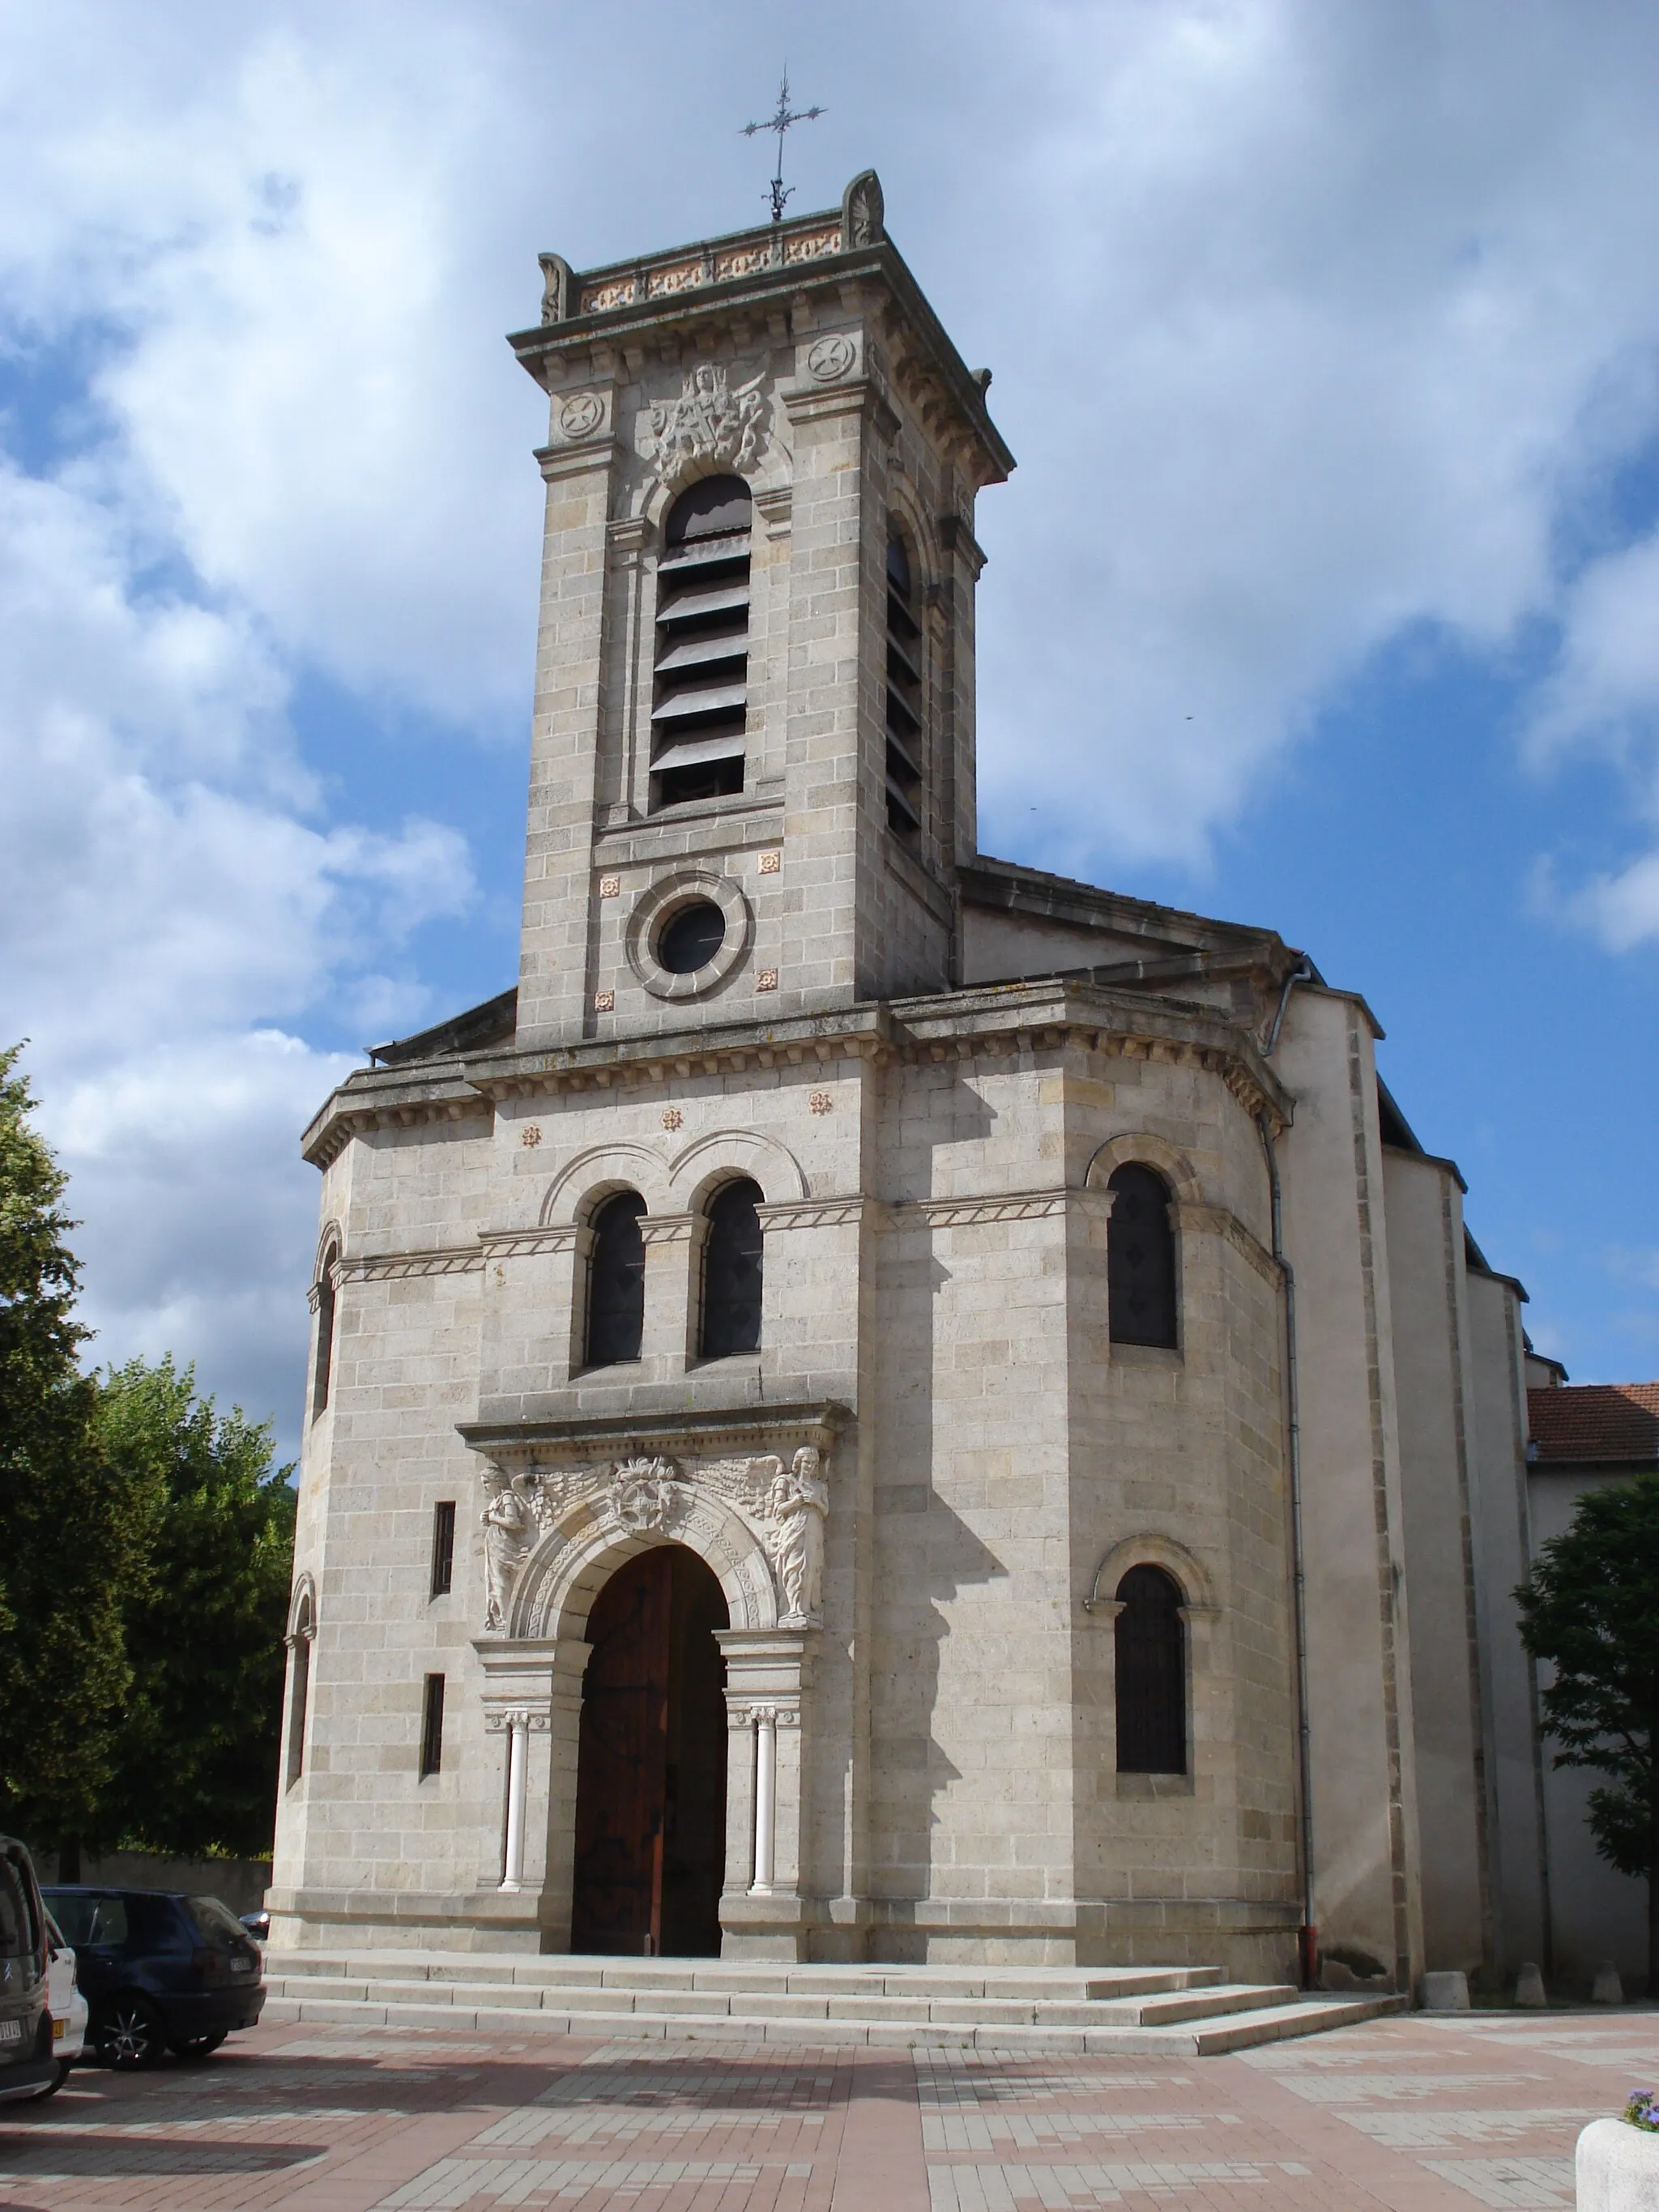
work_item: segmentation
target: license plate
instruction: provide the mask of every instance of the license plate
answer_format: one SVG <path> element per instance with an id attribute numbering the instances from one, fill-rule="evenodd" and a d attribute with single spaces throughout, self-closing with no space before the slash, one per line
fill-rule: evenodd
<path id="1" fill-rule="evenodd" d="M 21 2042 L 24 2036 L 24 2024 L 20 2019 L 13 2018 L 0 2021 L 0 2043 Z"/>
<path id="2" fill-rule="evenodd" d="M 235 1959 L 231 1961 L 231 1972 L 234 1974 L 245 1974 L 252 1972 L 252 1962 L 243 1959 Z"/>

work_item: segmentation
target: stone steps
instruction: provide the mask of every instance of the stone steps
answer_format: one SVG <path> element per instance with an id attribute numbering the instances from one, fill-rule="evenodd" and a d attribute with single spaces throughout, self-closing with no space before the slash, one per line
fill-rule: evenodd
<path id="1" fill-rule="evenodd" d="M 1401 1998 L 1304 1999 L 1289 1985 L 1226 1984 L 1216 1967 L 1108 1970 L 754 1965 L 734 1961 L 545 1957 L 402 1950 L 267 1954 L 265 2021 L 538 2033 L 604 2039 L 644 2039 L 844 2047 L 924 2045 L 1040 2053 L 1223 2052 L 1349 2024 L 1404 2007 Z"/>

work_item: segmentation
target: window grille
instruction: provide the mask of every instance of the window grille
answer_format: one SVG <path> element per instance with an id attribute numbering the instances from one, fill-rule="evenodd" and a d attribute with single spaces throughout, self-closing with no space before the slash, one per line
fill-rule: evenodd
<path id="1" fill-rule="evenodd" d="M 1121 1607 L 1115 1623 L 1117 1768 L 1120 1772 L 1182 1774 L 1187 1771 L 1185 1629 L 1181 1617 L 1182 1593 L 1171 1577 L 1158 1566 L 1145 1565 L 1130 1569 L 1117 1586 L 1116 1597 Z"/>
<path id="2" fill-rule="evenodd" d="M 456 1510 L 456 1501 L 444 1500 L 434 1504 L 432 1547 L 430 1594 L 434 1596 L 449 1594 L 453 1588 L 453 1553 Z"/>
<path id="3" fill-rule="evenodd" d="M 896 532 L 890 537 L 886 562 L 887 593 L 885 719 L 886 805 L 889 827 L 906 840 L 914 839 L 920 830 L 922 781 L 923 699 L 921 629 L 914 610 L 911 567 L 904 544 Z"/>
<path id="4" fill-rule="evenodd" d="M 752 501 L 747 486 L 738 477 L 705 478 L 682 494 L 669 513 L 658 570 L 651 767 L 651 805 L 653 811 L 690 801 L 738 793 L 744 790 Z"/>
<path id="5" fill-rule="evenodd" d="M 709 1229 L 704 1254 L 703 1291 L 700 1352 L 704 1358 L 716 1358 L 754 1350 L 760 1345 L 763 1291 L 763 1235 L 757 1210 L 764 1195 L 757 1183 L 746 1179 L 725 1184 L 708 1207 Z"/>
<path id="6" fill-rule="evenodd" d="M 1110 1338 L 1112 1342 L 1176 1348 L 1178 1343 L 1174 1237 L 1170 1221 L 1169 1189 L 1159 1175 L 1149 1167 L 1132 1162 L 1118 1168 L 1109 1181 L 1114 1200 L 1109 1224 L 1108 1279 Z"/>
<path id="7" fill-rule="evenodd" d="M 423 1778 L 440 1772 L 441 1765 L 445 1691 L 445 1676 L 441 1674 L 428 1674 L 425 1678 L 419 1776 Z"/>
<path id="8" fill-rule="evenodd" d="M 337 1248 L 331 1245 L 323 1263 L 319 1284 L 312 1411 L 313 1420 L 326 1407 L 330 1395 L 336 1323 L 337 1298 L 333 1276 L 339 1255 Z"/>
<path id="9" fill-rule="evenodd" d="M 586 1360 L 590 1368 L 640 1358 L 642 1340 L 644 1290 L 644 1245 L 640 1223 L 647 1207 L 637 1193 L 623 1192 L 608 1200 L 593 1218 L 594 1243 L 590 1261 Z"/>

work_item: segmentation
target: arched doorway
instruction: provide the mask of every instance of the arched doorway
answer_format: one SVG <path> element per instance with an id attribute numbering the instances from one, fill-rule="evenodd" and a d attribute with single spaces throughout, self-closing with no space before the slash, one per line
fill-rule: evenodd
<path id="1" fill-rule="evenodd" d="M 728 1611 L 718 1580 L 701 1558 L 683 1546 L 667 1544 L 635 1557 L 617 1570 L 593 1602 L 586 1634 L 592 1650 L 584 1674 L 580 1724 L 572 1950 L 672 1956 L 718 1955 L 725 1855 L 726 1738 L 723 1660 L 714 1633 L 728 1626 Z"/>

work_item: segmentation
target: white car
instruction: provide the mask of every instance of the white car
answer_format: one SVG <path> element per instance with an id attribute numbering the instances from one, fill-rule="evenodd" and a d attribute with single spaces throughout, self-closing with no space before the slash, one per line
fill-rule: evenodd
<path id="1" fill-rule="evenodd" d="M 47 1927 L 51 1948 L 48 1954 L 48 2008 L 52 2021 L 54 2057 L 61 2065 L 57 2086 L 61 2087 L 75 2061 L 82 2055 L 89 2010 L 88 2001 L 78 1990 L 75 1953 L 48 1912 Z"/>

